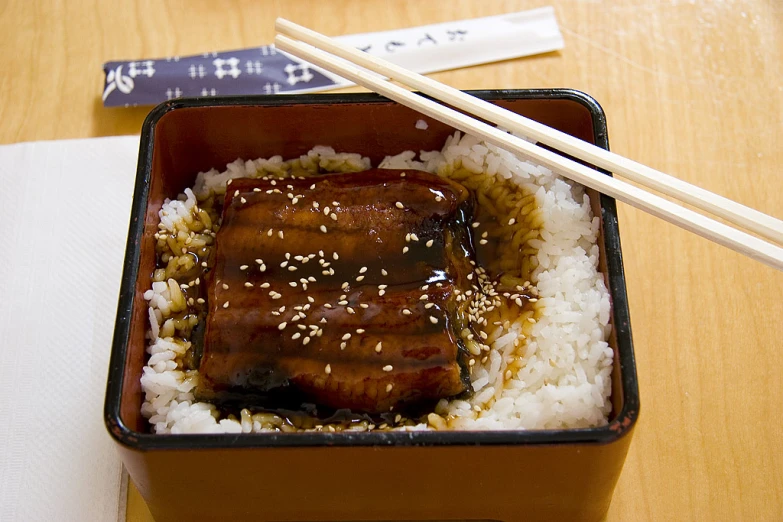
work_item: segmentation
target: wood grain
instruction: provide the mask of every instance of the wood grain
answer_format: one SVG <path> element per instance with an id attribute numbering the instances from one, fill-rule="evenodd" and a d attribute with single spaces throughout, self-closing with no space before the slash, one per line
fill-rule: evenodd
<path id="1" fill-rule="evenodd" d="M 103 62 L 112 59 L 152 57 L 236 48 L 272 42 L 274 17 L 283 16 L 330 35 L 403 27 L 554 5 L 567 45 L 562 52 L 432 75 L 438 80 L 462 88 L 573 87 L 593 95 L 607 111 L 612 150 L 783 219 L 783 4 L 774 0 L 717 1 L 703 0 L 657 2 L 650 0 L 586 1 L 430 1 L 334 0 L 210 2 L 206 0 L 157 2 L 43 1 L 0 1 L 0 49 L 5 62 L 0 73 L 0 143 L 137 133 L 148 109 L 102 109 L 100 101 Z M 783 520 L 783 419 L 779 413 L 783 398 L 783 274 L 621 204 L 620 219 L 642 400 L 642 416 L 607 520 Z M 152 520 L 134 488 L 129 492 L 128 521 Z"/>

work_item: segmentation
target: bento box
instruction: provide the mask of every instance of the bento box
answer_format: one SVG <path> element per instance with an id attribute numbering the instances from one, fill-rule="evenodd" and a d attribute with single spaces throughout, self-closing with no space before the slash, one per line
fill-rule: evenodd
<path id="1" fill-rule="evenodd" d="M 109 372 L 104 415 L 123 462 L 156 520 L 292 520 L 599 520 L 607 513 L 639 412 L 639 397 L 615 203 L 611 198 L 588 191 L 594 215 L 600 217 L 599 267 L 612 300 L 610 346 L 613 353 L 611 408 L 607 425 L 587 428 L 510 430 L 191 434 L 154 434 L 141 412 L 144 396 L 140 381 L 147 354 L 148 307 L 144 296 L 156 263 L 155 236 L 162 203 L 193 185 L 197 172 L 222 167 L 238 158 L 297 157 L 317 144 L 359 153 L 377 163 L 383 156 L 405 150 L 438 150 L 454 129 L 430 119 L 422 132 L 421 114 L 374 94 L 234 97 L 172 100 L 154 108 L 143 125 L 135 190 Z M 565 89 L 475 91 L 471 94 L 607 149 L 606 117 L 597 102 L 581 92 Z"/>

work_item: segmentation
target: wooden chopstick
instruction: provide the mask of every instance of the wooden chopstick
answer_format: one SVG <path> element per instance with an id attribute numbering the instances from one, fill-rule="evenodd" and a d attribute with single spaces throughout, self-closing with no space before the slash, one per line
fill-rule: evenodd
<path id="1" fill-rule="evenodd" d="M 403 84 L 418 90 L 454 107 L 462 109 L 504 128 L 545 144 L 558 150 L 701 209 L 778 243 L 783 245 L 783 221 L 654 169 L 517 114 L 411 71 L 336 41 L 326 36 L 279 17 L 275 22 L 277 31 L 326 51 Z"/>
<path id="2" fill-rule="evenodd" d="M 607 176 L 555 153 L 523 140 L 457 111 L 415 94 L 386 80 L 377 74 L 360 68 L 349 62 L 309 45 L 278 34 L 274 41 L 278 48 L 381 94 L 391 99 L 460 130 L 478 136 L 492 144 L 530 158 L 577 182 L 629 204 L 699 235 L 757 260 L 779 270 L 783 270 L 783 249 L 744 232 L 728 226 L 615 178 Z"/>

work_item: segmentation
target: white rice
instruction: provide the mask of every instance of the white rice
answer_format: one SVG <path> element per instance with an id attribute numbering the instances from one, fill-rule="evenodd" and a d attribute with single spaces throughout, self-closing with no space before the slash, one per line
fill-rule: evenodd
<path id="1" fill-rule="evenodd" d="M 487 331 L 491 348 L 485 362 L 474 367 L 471 379 L 474 394 L 467 400 L 442 400 L 425 422 L 404 429 L 458 429 L 475 430 L 569 428 L 605 425 L 611 408 L 610 400 L 613 353 L 607 342 L 610 331 L 610 297 L 601 274 L 597 271 L 599 218 L 592 215 L 589 199 L 582 187 L 563 180 L 546 168 L 518 158 L 472 136 L 456 134 L 449 138 L 441 151 L 422 152 L 417 156 L 412 150 L 383 159 L 379 168 L 415 168 L 448 176 L 460 168 L 501 181 L 509 180 L 536 197 L 538 232 L 523 244 L 536 252 L 530 259 L 530 280 L 539 293 L 535 313 L 503 327 L 490 325 Z M 142 410 L 156 433 L 234 433 L 270 430 L 255 416 L 243 413 L 241 420 L 220 419 L 218 410 L 211 404 L 195 402 L 192 392 L 199 375 L 181 370 L 177 359 L 190 347 L 189 343 L 175 340 L 173 325 L 168 317 L 181 300 L 176 283 L 156 282 L 144 295 L 150 306 L 149 358 L 140 383 L 146 395 Z M 187 190 L 179 200 L 167 201 L 161 210 L 162 227 L 172 233 L 186 228 L 193 215 L 197 200 L 224 193 L 229 179 L 283 171 L 282 157 L 246 161 L 236 160 L 223 173 L 215 170 L 199 174 L 193 191 Z M 317 147 L 298 161 L 305 168 L 316 166 L 332 171 L 363 170 L 370 167 L 368 159 L 355 154 L 341 154 L 328 147 Z M 510 369 L 511 358 L 517 363 Z"/>

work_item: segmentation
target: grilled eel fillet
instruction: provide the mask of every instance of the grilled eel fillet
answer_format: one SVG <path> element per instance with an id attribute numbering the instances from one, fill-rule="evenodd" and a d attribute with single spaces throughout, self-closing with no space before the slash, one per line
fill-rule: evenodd
<path id="1" fill-rule="evenodd" d="M 358 173 L 326 175 L 303 179 L 236 179 L 228 186 L 223 209 L 223 221 L 216 238 L 214 267 L 207 277 L 208 313 L 196 395 L 199 399 L 270 407 L 269 401 L 295 397 L 332 408 L 377 413 L 420 402 L 459 395 L 469 387 L 465 348 L 461 342 L 457 295 L 471 287 L 467 278 L 473 253 L 470 236 L 473 200 L 465 187 L 427 172 L 378 169 Z"/>

